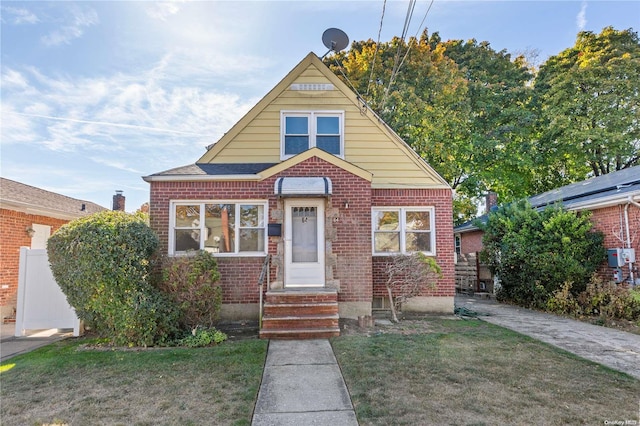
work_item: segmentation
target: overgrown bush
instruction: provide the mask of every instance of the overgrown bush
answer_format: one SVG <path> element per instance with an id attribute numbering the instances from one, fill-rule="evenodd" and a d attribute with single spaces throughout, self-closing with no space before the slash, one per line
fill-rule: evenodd
<path id="1" fill-rule="evenodd" d="M 577 299 L 583 314 L 592 316 L 599 315 L 605 318 L 612 319 L 637 320 L 640 319 L 640 301 L 634 296 L 634 292 L 629 289 L 626 285 L 610 282 L 604 283 L 601 278 L 595 276 L 587 286 L 586 290 L 578 295 Z"/>
<path id="2" fill-rule="evenodd" d="M 571 291 L 574 296 L 584 290 L 591 276 L 605 258 L 602 232 L 593 232 L 588 213 L 577 214 L 558 207 L 548 207 L 541 211 L 532 208 L 526 200 L 500 207 L 489 215 L 487 224 L 482 226 L 484 232 L 482 258 L 500 279 L 501 286 L 496 295 L 501 300 L 506 300 L 528 307 L 545 308 L 550 297 L 568 282 L 572 282 Z"/>
<path id="3" fill-rule="evenodd" d="M 638 292 L 630 289 L 626 285 L 610 282 L 606 283 L 598 276 L 594 275 L 584 291 L 575 296 L 571 292 L 571 283 L 567 283 L 548 300 L 547 309 L 554 313 L 572 315 L 578 317 L 598 317 L 603 320 L 640 320 L 640 299 L 637 295 Z"/>
<path id="4" fill-rule="evenodd" d="M 163 261 L 163 272 L 161 282 L 157 284 L 160 290 L 164 293 L 179 307 L 181 314 L 180 323 L 182 327 L 191 330 L 201 327 L 208 328 L 212 327 L 218 319 L 222 303 L 222 288 L 216 284 L 220 278 L 215 257 L 207 251 L 199 251 L 190 256 L 167 258 Z"/>
<path id="5" fill-rule="evenodd" d="M 53 275 L 80 319 L 101 335 L 108 338 L 116 345 L 146 346 L 165 342 L 173 337 L 177 331 L 177 312 L 170 302 L 153 287 L 149 280 L 150 259 L 158 244 L 157 236 L 147 225 L 143 214 L 129 214 L 118 211 L 106 211 L 75 220 L 61 227 L 48 241 L 47 249 Z"/>

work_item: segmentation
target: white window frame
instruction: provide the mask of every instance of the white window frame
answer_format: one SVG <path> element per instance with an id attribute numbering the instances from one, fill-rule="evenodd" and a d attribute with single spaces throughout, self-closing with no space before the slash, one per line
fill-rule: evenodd
<path id="1" fill-rule="evenodd" d="M 401 254 L 408 254 L 413 253 L 406 250 L 406 212 L 416 212 L 425 211 L 429 212 L 430 224 L 430 239 L 431 251 L 422 251 L 422 253 L 428 256 L 436 256 L 436 241 L 435 218 L 435 208 L 432 206 L 383 206 L 378 207 L 372 207 L 372 211 L 371 215 L 372 219 L 371 223 L 372 247 L 371 247 L 373 256 L 391 256 Z M 388 232 L 399 233 L 400 243 L 400 252 L 375 252 L 375 245 L 376 223 L 376 212 L 392 211 L 399 213 L 399 231 L 386 231 Z"/>
<path id="2" fill-rule="evenodd" d="M 217 257 L 253 257 L 266 255 L 268 250 L 268 200 L 250 200 L 172 200 L 170 203 L 169 222 L 168 253 L 171 256 L 177 256 L 186 255 L 188 251 L 175 251 L 175 229 L 198 229 L 201 236 L 204 235 L 205 221 L 205 205 L 212 204 L 233 204 L 235 207 L 235 216 L 237 219 L 234 225 L 234 230 L 236 237 L 234 243 L 234 251 L 230 253 L 223 253 L 211 252 Z M 200 205 L 199 228 L 190 228 L 176 227 L 175 209 L 180 205 Z M 241 229 L 264 229 L 264 250 L 260 251 L 239 251 L 240 243 L 240 233 Z M 256 205 L 263 206 L 263 227 L 240 227 L 240 214 L 239 210 L 241 205 Z M 205 239 L 200 237 L 200 250 L 204 250 Z"/>
<path id="3" fill-rule="evenodd" d="M 280 129 L 280 154 L 281 160 L 285 160 L 298 154 L 285 154 L 285 139 L 286 117 L 308 117 L 309 126 L 308 130 L 309 142 L 309 148 L 316 147 L 317 125 L 316 117 L 338 117 L 339 121 L 340 151 L 340 155 L 332 154 L 340 158 L 344 159 L 344 111 L 336 110 L 309 111 L 289 110 L 281 110 Z"/>

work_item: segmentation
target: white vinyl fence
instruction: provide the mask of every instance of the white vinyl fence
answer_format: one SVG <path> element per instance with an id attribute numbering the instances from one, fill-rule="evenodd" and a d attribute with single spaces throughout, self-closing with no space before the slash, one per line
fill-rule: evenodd
<path id="1" fill-rule="evenodd" d="M 65 296 L 53 277 L 49 264 L 46 249 L 30 249 L 22 246 L 20 250 L 19 275 L 16 320 L 15 336 L 26 336 L 26 330 L 53 329 L 73 329 L 73 335 L 77 337 L 80 333 L 80 321 L 76 315 L 74 310 L 68 303 Z"/>

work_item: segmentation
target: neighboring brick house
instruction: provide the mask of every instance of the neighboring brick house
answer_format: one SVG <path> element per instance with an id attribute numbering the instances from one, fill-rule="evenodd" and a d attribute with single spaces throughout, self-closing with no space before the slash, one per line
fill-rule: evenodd
<path id="1" fill-rule="evenodd" d="M 605 239 L 604 244 L 607 249 L 634 249 L 637 261 L 640 245 L 640 166 L 635 166 L 555 189 L 529 198 L 528 200 L 534 208 L 541 208 L 558 203 L 562 204 L 566 209 L 573 211 L 590 211 L 594 229 L 603 232 Z M 459 254 L 478 252 L 482 249 L 482 232 L 472 221 L 459 226 L 454 229 L 456 244 L 460 249 Z M 628 280 L 633 276 L 635 282 L 640 284 L 638 262 L 627 262 L 621 269 L 621 280 Z M 608 280 L 613 280 L 614 269 L 604 261 L 599 273 Z M 486 222 L 486 215 L 478 219 Z"/>
<path id="2" fill-rule="evenodd" d="M 150 185 L 150 224 L 160 237 L 162 249 L 171 256 L 201 249 L 214 253 L 218 260 L 223 291 L 222 318 L 253 319 L 259 317 L 261 296 L 265 298 L 262 337 L 317 337 L 337 334 L 338 317 L 354 318 L 371 315 L 373 307 L 384 305 L 385 287 L 384 266 L 392 254 L 420 251 L 436 258 L 444 274 L 435 287 L 414 298 L 404 309 L 422 311 L 453 312 L 454 282 L 454 251 L 452 233 L 452 191 L 448 184 L 311 52 L 252 109 L 195 163 L 143 177 Z M 269 259 L 269 288 L 261 295 L 258 284 L 265 259 Z"/>
<path id="3" fill-rule="evenodd" d="M 79 200 L 24 184 L 5 178 L 0 178 L 0 318 L 13 315 L 16 304 L 20 247 L 28 247 L 36 249 L 46 248 L 46 242 L 50 235 L 63 225 L 74 219 L 106 209 L 89 201 Z"/>

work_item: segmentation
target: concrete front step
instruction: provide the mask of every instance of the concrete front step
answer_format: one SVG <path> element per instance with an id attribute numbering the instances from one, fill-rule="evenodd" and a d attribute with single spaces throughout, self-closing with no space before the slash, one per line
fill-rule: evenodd
<path id="1" fill-rule="evenodd" d="M 263 309 L 262 328 L 260 332 L 260 338 L 279 339 L 312 339 L 339 336 L 339 320 L 337 294 L 336 290 L 318 289 L 299 289 L 297 290 L 284 290 L 267 292 Z"/>
<path id="2" fill-rule="evenodd" d="M 332 315 L 308 315 L 290 316 L 268 317 L 263 317 L 262 327 L 266 330 L 282 329 L 287 330 L 297 329 L 326 328 L 334 329 L 339 327 L 339 317 L 336 313 Z"/>
<path id="3" fill-rule="evenodd" d="M 323 290 L 307 291 L 298 290 L 294 291 L 267 291 L 265 299 L 265 303 L 274 304 L 291 304 L 314 303 L 330 303 L 334 302 L 337 303 L 337 292 L 334 290 Z"/>
<path id="4" fill-rule="evenodd" d="M 304 339 L 322 339 L 340 336 L 339 326 L 335 328 L 321 328 L 299 329 L 292 329 L 266 330 L 264 329 L 260 330 L 260 338 L 267 339 L 279 339 L 283 340 Z"/>
<path id="5" fill-rule="evenodd" d="M 277 316 L 298 315 L 311 315 L 334 314 L 338 312 L 338 306 L 336 302 L 323 302 L 319 303 L 265 303 L 263 310 L 265 316 L 273 317 Z"/>

